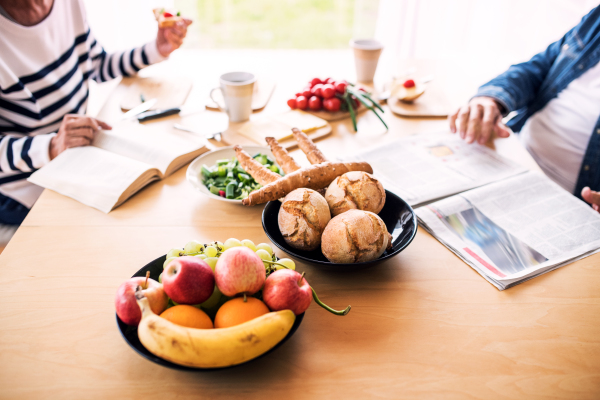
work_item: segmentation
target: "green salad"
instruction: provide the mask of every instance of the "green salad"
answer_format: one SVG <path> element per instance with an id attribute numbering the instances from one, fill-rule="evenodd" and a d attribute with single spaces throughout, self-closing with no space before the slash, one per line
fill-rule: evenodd
<path id="1" fill-rule="evenodd" d="M 214 166 L 210 167 L 203 165 L 201 168 L 201 178 L 203 183 L 209 190 L 213 194 L 229 199 L 241 200 L 248 197 L 249 193 L 262 187 L 239 165 L 238 159 L 234 157 L 231 159 L 226 159 L 218 160 Z M 254 159 L 264 165 L 272 171 L 282 175 L 284 174 L 269 156 L 260 153 L 253 156 Z"/>

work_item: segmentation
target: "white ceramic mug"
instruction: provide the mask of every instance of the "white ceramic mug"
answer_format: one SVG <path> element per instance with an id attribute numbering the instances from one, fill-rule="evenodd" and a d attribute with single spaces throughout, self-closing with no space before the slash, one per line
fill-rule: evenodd
<path id="1" fill-rule="evenodd" d="M 253 74 L 246 72 L 230 72 L 220 76 L 220 87 L 213 88 L 210 93 L 210 97 L 217 105 L 221 110 L 227 113 L 231 122 L 240 122 L 248 120 L 252 111 L 252 97 L 256 78 Z M 225 104 L 221 105 L 212 95 L 217 90 L 221 91 Z"/>
<path id="2" fill-rule="evenodd" d="M 354 55 L 357 79 L 360 82 L 372 82 L 375 74 L 379 58 L 383 49 L 383 45 L 378 41 L 371 39 L 354 39 L 349 42 L 354 51 Z"/>

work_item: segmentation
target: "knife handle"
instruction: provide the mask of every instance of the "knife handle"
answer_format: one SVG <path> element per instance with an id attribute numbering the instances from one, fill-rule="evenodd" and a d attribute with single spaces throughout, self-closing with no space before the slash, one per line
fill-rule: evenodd
<path id="1" fill-rule="evenodd" d="M 176 108 L 164 109 L 149 111 L 139 114 L 137 118 L 139 122 L 144 122 L 176 114 L 177 114 L 182 110 L 177 107 Z"/>

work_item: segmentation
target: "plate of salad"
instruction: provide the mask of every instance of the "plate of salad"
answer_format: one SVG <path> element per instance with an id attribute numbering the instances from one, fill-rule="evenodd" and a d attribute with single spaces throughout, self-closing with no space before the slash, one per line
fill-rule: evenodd
<path id="1" fill-rule="evenodd" d="M 251 192 L 262 187 L 251 176 L 244 171 L 237 160 L 235 151 L 231 145 L 204 154 L 198 157 L 188 166 L 186 177 L 189 183 L 203 194 L 217 200 L 241 204 L 243 199 Z M 253 158 L 273 171 L 283 175 L 282 171 L 274 161 L 271 151 L 268 147 L 258 146 L 247 146 L 242 146 Z"/>

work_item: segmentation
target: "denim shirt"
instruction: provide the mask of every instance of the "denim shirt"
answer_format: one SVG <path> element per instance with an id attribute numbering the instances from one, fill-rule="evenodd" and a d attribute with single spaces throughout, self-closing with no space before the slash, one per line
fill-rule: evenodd
<path id="1" fill-rule="evenodd" d="M 529 117 L 541 109 L 570 83 L 600 61 L 600 7 L 597 7 L 584 17 L 581 22 L 559 40 L 553 43 L 545 50 L 523 63 L 511 66 L 507 71 L 480 87 L 476 96 L 486 96 L 494 98 L 504 107 L 506 112 L 517 111 L 518 115 L 507 124 L 513 131 L 518 132 Z M 593 190 L 600 190 L 600 121 L 599 117 L 589 141 L 579 174 L 574 194 L 580 198 L 581 190 L 587 185 Z M 598 104 L 598 113 L 600 118 L 600 103 Z"/>

